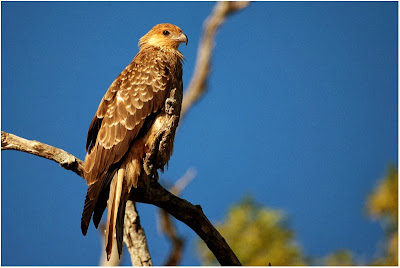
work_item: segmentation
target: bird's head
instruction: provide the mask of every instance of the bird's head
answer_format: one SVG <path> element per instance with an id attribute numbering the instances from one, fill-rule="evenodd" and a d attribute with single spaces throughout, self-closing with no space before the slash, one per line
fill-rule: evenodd
<path id="1" fill-rule="evenodd" d="M 139 47 L 141 48 L 145 46 L 153 46 L 162 48 L 167 49 L 177 49 L 183 41 L 187 46 L 188 39 L 186 35 L 185 35 L 179 27 L 172 24 L 163 23 L 155 26 L 145 35 L 139 40 Z"/>

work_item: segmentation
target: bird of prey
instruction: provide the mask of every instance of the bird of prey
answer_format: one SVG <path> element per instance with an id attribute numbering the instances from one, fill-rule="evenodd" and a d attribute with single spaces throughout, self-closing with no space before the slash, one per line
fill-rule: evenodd
<path id="1" fill-rule="evenodd" d="M 149 150 L 162 123 L 161 119 L 165 112 L 165 103 L 172 89 L 182 92 L 182 61 L 185 57 L 177 50 L 181 42 L 187 43 L 187 37 L 180 28 L 171 24 L 163 23 L 155 26 L 138 41 L 139 51 L 132 61 L 113 82 L 102 99 L 91 123 L 88 131 L 86 147 L 87 152 L 84 164 L 84 177 L 89 186 L 86 197 L 81 220 L 82 235 L 86 235 L 92 215 L 96 229 L 107 206 L 107 218 L 105 244 L 108 260 L 111 254 L 114 232 L 117 239 L 117 245 L 119 256 L 122 251 L 123 229 L 125 207 L 132 187 L 137 187 L 139 178 L 144 171 L 143 166 L 143 160 Z M 164 163 L 157 167 L 161 168 L 165 165 L 172 153 L 173 137 L 168 148 L 170 148 Z"/>

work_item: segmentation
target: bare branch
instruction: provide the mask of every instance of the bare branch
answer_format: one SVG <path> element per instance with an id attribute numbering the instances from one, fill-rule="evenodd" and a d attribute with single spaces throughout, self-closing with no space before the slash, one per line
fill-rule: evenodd
<path id="1" fill-rule="evenodd" d="M 61 149 L 36 141 L 28 140 L 6 132 L 1 131 L 1 150 L 15 150 L 28 153 L 52 160 L 60 164 L 60 166 L 75 173 L 84 179 L 83 161 L 71 154 Z M 131 257 L 132 263 L 135 266 L 141 265 L 136 260 L 143 260 L 142 265 L 145 266 L 152 265 L 150 254 L 148 250 L 145 234 L 143 229 L 140 224 L 139 217 L 133 204 L 129 205 L 127 204 L 125 215 L 125 219 L 124 230 L 129 230 L 131 233 L 124 232 L 124 240 L 127 245 Z M 118 262 L 110 262 L 105 265 L 116 265 Z M 131 245 L 135 245 L 133 249 Z"/>
<path id="2" fill-rule="evenodd" d="M 200 238 L 204 241 L 215 256 L 221 265 L 227 265 L 232 266 L 237 265 L 241 265 L 238 259 L 225 240 L 210 222 L 203 212 L 201 206 L 191 204 L 191 203 L 172 194 L 161 186 L 158 182 L 152 181 L 147 188 L 132 189 L 131 192 L 130 199 L 139 202 L 152 204 L 164 209 L 173 216 L 184 223 L 199 235 Z"/>
<path id="3" fill-rule="evenodd" d="M 181 117 L 184 117 L 191 106 L 199 100 L 202 95 L 207 91 L 207 82 L 211 66 L 211 60 L 215 41 L 216 32 L 228 16 L 238 11 L 247 7 L 250 3 L 249 1 L 231 2 L 221 1 L 216 3 L 211 15 L 206 19 L 204 23 L 202 37 L 199 45 L 195 67 L 193 76 L 192 77 L 183 99 Z"/>
<path id="4" fill-rule="evenodd" d="M 131 257 L 132 266 L 152 266 L 152 260 L 147 246 L 147 242 L 144 230 L 141 226 L 139 217 L 136 208 L 135 203 L 128 199 L 126 206 L 126 210 L 124 224 L 124 241 L 127 247 L 129 253 Z M 118 266 L 122 263 L 118 252 L 117 247 L 113 247 L 110 258 L 111 259 L 107 260 L 107 254 L 104 247 L 104 243 L 102 242 L 102 254 L 100 264 L 102 266 Z M 103 222 L 100 226 L 100 233 L 102 237 L 102 241 L 104 240 L 106 226 Z M 117 243 L 114 235 L 114 243 Z"/>
<path id="5" fill-rule="evenodd" d="M 193 179 L 195 178 L 196 174 L 196 170 L 192 168 L 189 168 L 186 172 L 174 185 L 170 190 L 171 193 L 175 195 L 179 196 L 180 194 Z"/>
<path id="6" fill-rule="evenodd" d="M 71 154 L 63 150 L 40 142 L 33 140 L 29 140 L 1 131 L 1 150 L 15 150 L 25 152 L 42 157 L 52 160 L 60 164 L 60 166 L 66 169 L 74 172 L 81 177 L 84 178 L 83 165 L 83 161 L 82 161 Z"/>
<path id="7" fill-rule="evenodd" d="M 179 220 L 183 222 L 196 232 L 207 245 L 216 257 L 221 265 L 240 265 L 239 261 L 225 240 L 209 221 L 198 204 L 195 206 L 185 200 L 175 196 L 162 187 L 159 183 L 153 181 L 144 187 L 140 187 L 131 190 L 131 200 L 155 205 L 165 210 Z M 53 160 L 62 165 L 64 158 L 51 156 L 47 150 L 39 150 L 36 148 L 45 148 L 59 152 L 64 152 L 68 155 L 76 158 L 77 167 L 68 169 L 79 175 L 83 169 L 83 162 L 74 156 L 60 149 L 35 141 L 30 141 L 2 131 L 2 150 L 10 149 L 17 150 L 33 154 Z M 127 220 L 125 228 L 140 230 L 137 226 L 128 227 L 131 222 L 136 223 L 138 222 Z M 143 251 L 134 252 L 136 254 L 146 251 L 144 248 Z M 142 239 L 145 239 L 143 231 Z M 147 260 L 144 256 L 141 260 Z M 132 256 L 130 258 L 136 258 Z"/>
<path id="8" fill-rule="evenodd" d="M 138 213 L 134 202 L 128 200 L 126 206 L 126 210 L 124 224 L 124 241 L 127 246 L 128 251 L 131 257 L 132 266 L 152 266 L 152 260 L 148 249 L 146 237 L 143 229 L 141 225 Z"/>

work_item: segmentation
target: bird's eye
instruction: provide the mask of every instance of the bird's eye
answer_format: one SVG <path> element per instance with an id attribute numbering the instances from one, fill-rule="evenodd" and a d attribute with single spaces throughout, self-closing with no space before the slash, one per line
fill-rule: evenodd
<path id="1" fill-rule="evenodd" d="M 163 36 L 164 35 L 166 36 L 170 34 L 170 32 L 166 30 L 164 30 L 163 32 Z"/>

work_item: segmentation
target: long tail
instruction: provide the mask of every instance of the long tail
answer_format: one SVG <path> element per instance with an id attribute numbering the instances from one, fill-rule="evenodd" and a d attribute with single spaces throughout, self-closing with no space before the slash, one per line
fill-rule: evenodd
<path id="1" fill-rule="evenodd" d="M 126 203 L 129 197 L 129 193 L 132 186 L 136 188 L 140 174 L 142 153 L 131 153 L 128 157 L 123 165 L 114 174 L 110 186 L 107 208 L 108 212 L 107 216 L 106 235 L 106 239 L 105 241 L 107 257 L 109 259 L 111 254 L 113 243 L 113 237 L 115 232 L 119 257 L 122 253 L 123 233 L 124 222 Z"/>
<path id="2" fill-rule="evenodd" d="M 81 223 L 82 232 L 85 236 L 92 216 L 93 214 L 93 222 L 96 228 L 97 228 L 106 207 L 108 208 L 105 241 L 105 245 L 108 261 L 112 251 L 114 233 L 116 237 L 119 256 L 122 254 L 123 232 L 125 211 L 126 203 L 129 197 L 129 193 L 132 186 L 136 188 L 140 176 L 142 151 L 134 152 L 130 154 L 119 167 L 115 166 L 100 180 L 90 186 L 87 193 Z"/>
<path id="3" fill-rule="evenodd" d="M 125 170 L 121 168 L 115 173 L 111 182 L 108 202 L 107 207 L 108 210 L 105 241 L 106 245 L 107 259 L 109 260 L 111 253 L 113 245 L 113 237 L 116 228 L 118 252 L 120 256 L 122 252 L 122 238 L 121 231 L 123 234 L 123 218 L 119 220 L 117 226 L 117 221 L 118 215 L 122 213 L 125 209 L 126 188 L 126 181 L 124 184 Z"/>

